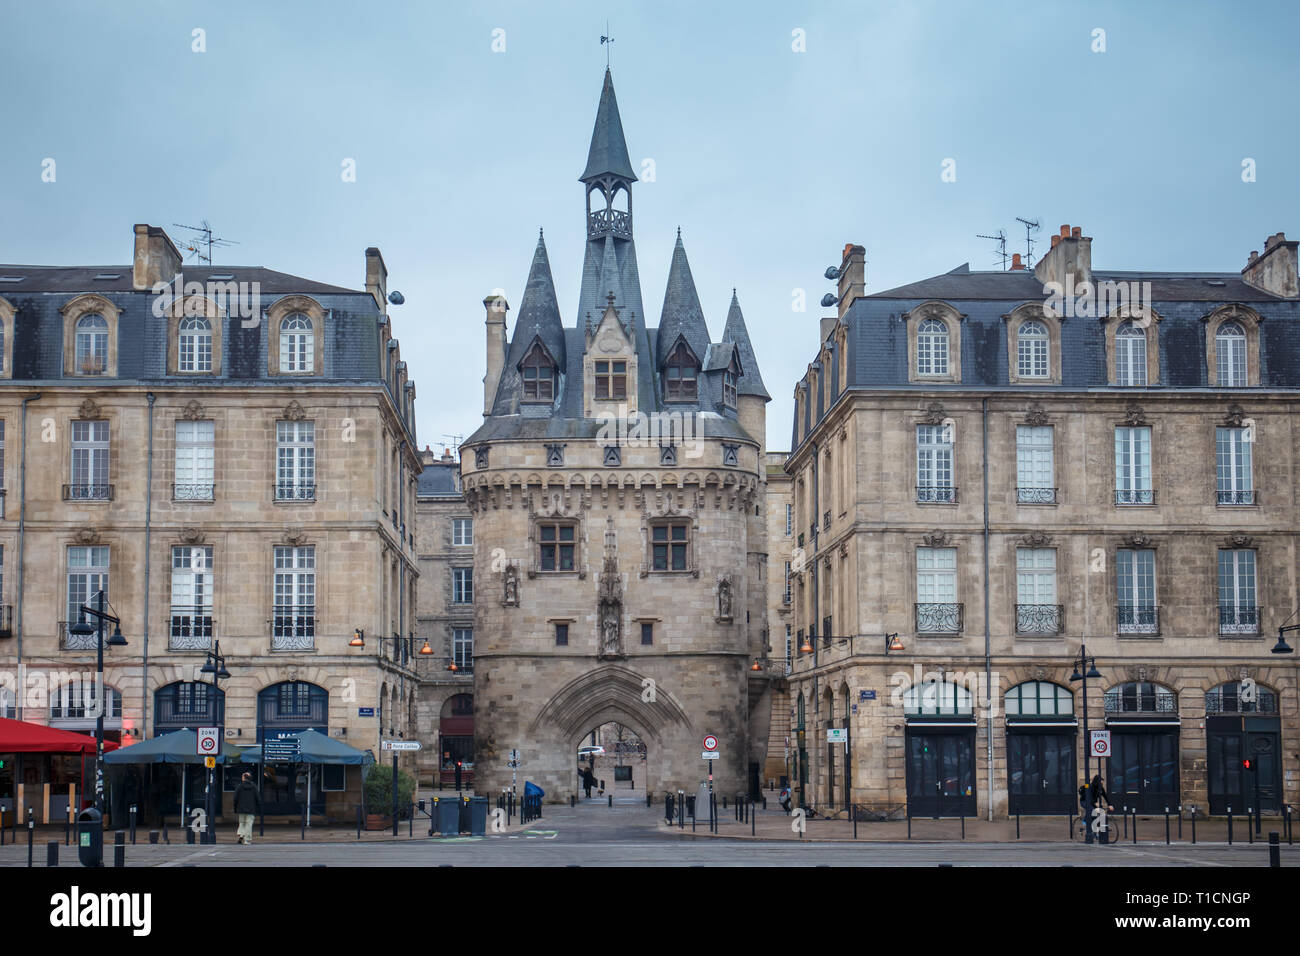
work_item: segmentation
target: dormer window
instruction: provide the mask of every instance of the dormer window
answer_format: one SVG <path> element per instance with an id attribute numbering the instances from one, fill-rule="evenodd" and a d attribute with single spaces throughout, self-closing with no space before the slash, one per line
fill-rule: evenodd
<path id="1" fill-rule="evenodd" d="M 1147 386 L 1147 370 L 1146 337 L 1144 329 L 1138 328 L 1131 322 L 1125 322 L 1120 326 L 1115 335 L 1116 365 L 1116 384 L 1122 386 Z"/>
<path id="2" fill-rule="evenodd" d="M 948 374 L 949 338 L 947 325 L 939 319 L 928 318 L 920 324 L 917 335 L 917 376 L 939 376 Z"/>
<path id="3" fill-rule="evenodd" d="M 728 407 L 735 408 L 737 404 L 737 376 L 733 366 L 724 371 L 723 380 L 723 396 L 724 404 Z"/>
<path id="4" fill-rule="evenodd" d="M 179 354 L 179 372 L 212 372 L 213 340 L 211 323 L 204 317 L 186 317 L 180 321 L 178 330 Z"/>
<path id="5" fill-rule="evenodd" d="M 92 375 L 104 375 L 107 368 L 109 332 L 108 322 L 102 315 L 96 313 L 83 316 L 77 321 L 75 341 L 75 357 L 76 369 L 79 374 Z"/>
<path id="6" fill-rule="evenodd" d="M 1220 387 L 1239 387 L 1247 384 L 1246 334 L 1238 323 L 1229 321 L 1220 325 L 1215 335 L 1217 383 Z"/>
<path id="7" fill-rule="evenodd" d="M 313 327 L 309 317 L 300 313 L 295 313 L 283 318 L 280 328 L 280 372 L 285 373 L 309 373 L 313 371 L 314 348 L 313 341 Z"/>
<path id="8" fill-rule="evenodd" d="M 698 397 L 698 374 L 699 366 L 695 357 L 684 342 L 679 342 L 669 355 L 665 369 L 665 397 L 667 401 L 695 401 Z"/>
<path id="9" fill-rule="evenodd" d="M 549 403 L 555 400 L 555 366 L 544 348 L 539 342 L 534 344 L 524 358 L 521 367 L 523 389 L 522 398 L 523 402 L 540 402 Z"/>
<path id="10" fill-rule="evenodd" d="M 623 361 L 595 361 L 595 397 L 599 400 L 622 400 L 627 398 L 627 363 Z"/>

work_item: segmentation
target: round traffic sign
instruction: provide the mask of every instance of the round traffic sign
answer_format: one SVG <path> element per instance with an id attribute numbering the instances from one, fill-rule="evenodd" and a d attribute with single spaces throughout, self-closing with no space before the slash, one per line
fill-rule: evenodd
<path id="1" fill-rule="evenodd" d="M 1093 739 L 1091 743 L 1092 756 L 1097 757 L 1106 757 L 1110 756 L 1110 741 L 1106 738 L 1099 737 Z"/>
<path id="2" fill-rule="evenodd" d="M 201 749 L 205 752 L 215 752 L 217 748 L 217 741 L 215 737 L 205 736 L 200 738 L 199 744 Z"/>
<path id="3" fill-rule="evenodd" d="M 713 751 L 717 750 L 718 743 L 716 737 L 712 735 L 706 735 L 703 740 L 703 746 L 705 751 Z"/>

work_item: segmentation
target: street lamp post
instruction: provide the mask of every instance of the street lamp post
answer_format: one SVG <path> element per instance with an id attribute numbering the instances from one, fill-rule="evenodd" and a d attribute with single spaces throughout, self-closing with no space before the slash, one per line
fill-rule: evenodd
<path id="1" fill-rule="evenodd" d="M 96 635 L 97 661 L 97 692 L 99 696 L 96 721 L 95 802 L 94 807 L 102 816 L 104 809 L 103 757 L 104 749 L 104 711 L 106 702 L 103 677 L 104 667 L 104 623 L 109 622 L 114 623 L 114 632 L 107 642 L 110 647 L 122 647 L 128 645 L 121 633 L 119 618 L 105 611 L 106 597 L 102 589 L 97 592 L 97 608 L 83 603 L 79 608 L 79 620 L 69 628 L 69 633 L 81 637 Z M 87 614 L 98 622 L 93 626 L 86 621 Z"/>
<path id="2" fill-rule="evenodd" d="M 219 680 L 231 676 L 225 665 L 225 658 L 220 652 L 219 640 L 216 640 L 203 665 L 199 672 L 212 675 L 214 718 L 220 697 Z M 211 844 L 215 843 L 215 809 L 214 767 L 208 767 L 206 777 L 205 812 L 207 825 L 203 835 L 202 842 Z M 218 724 L 218 739 L 224 744 L 224 709 L 221 720 Z"/>
<path id="3" fill-rule="evenodd" d="M 1070 678 L 1071 682 L 1082 681 L 1083 731 L 1083 741 L 1085 749 L 1085 768 L 1084 783 L 1089 789 L 1087 793 L 1091 794 L 1091 748 L 1088 718 L 1088 707 L 1087 684 L 1089 678 L 1098 679 L 1102 676 L 1095 666 L 1095 657 L 1091 657 L 1086 654 L 1086 646 L 1081 643 L 1079 653 L 1073 662 L 1073 671 Z M 1090 802 L 1085 806 L 1086 813 L 1084 823 L 1087 842 L 1092 842 L 1091 822 L 1089 818 L 1092 809 Z"/>

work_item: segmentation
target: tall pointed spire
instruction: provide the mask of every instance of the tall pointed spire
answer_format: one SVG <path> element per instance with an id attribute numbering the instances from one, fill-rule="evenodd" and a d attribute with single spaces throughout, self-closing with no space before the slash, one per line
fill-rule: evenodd
<path id="1" fill-rule="evenodd" d="M 637 179 L 630 162 L 610 72 L 607 68 L 590 145 L 586 168 L 579 181 L 586 182 L 610 175 L 632 181 Z"/>
<path id="2" fill-rule="evenodd" d="M 659 362 L 663 363 L 679 335 L 683 337 L 698 359 L 703 362 L 710 343 L 710 338 L 685 250 L 679 231 L 672 257 L 656 344 L 656 355 Z"/>
<path id="3" fill-rule="evenodd" d="M 742 372 L 738 385 L 738 394 L 743 395 L 754 395 L 770 401 L 771 396 L 766 392 L 735 289 L 734 289 L 723 334 L 722 341 L 733 343 L 739 352 Z"/>

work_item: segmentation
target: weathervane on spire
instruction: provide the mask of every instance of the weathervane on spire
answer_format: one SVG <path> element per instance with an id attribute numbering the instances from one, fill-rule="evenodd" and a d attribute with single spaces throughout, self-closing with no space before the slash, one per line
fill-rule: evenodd
<path id="1" fill-rule="evenodd" d="M 610 35 L 609 22 L 607 19 L 607 26 L 606 35 L 602 35 L 600 38 L 601 45 L 606 45 L 607 59 L 607 69 L 609 68 L 610 62 L 610 50 L 608 44 L 612 44 L 614 42 L 614 38 Z"/>

